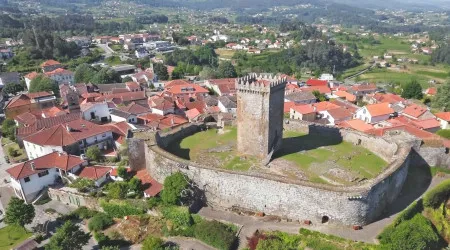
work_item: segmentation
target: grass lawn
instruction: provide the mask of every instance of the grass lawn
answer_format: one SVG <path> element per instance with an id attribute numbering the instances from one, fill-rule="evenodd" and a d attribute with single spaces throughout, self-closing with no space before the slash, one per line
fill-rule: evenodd
<path id="1" fill-rule="evenodd" d="M 111 66 L 123 64 L 123 63 L 120 58 L 119 56 L 112 56 L 107 58 L 106 57 L 105 61 L 107 64 Z"/>
<path id="2" fill-rule="evenodd" d="M 284 133 L 283 145 L 282 149 L 273 156 L 274 161 L 283 160 L 292 163 L 294 168 L 300 170 L 306 174 L 308 179 L 314 182 L 327 183 L 319 176 L 324 176 L 334 181 L 348 183 L 326 172 L 332 168 L 338 168 L 355 177 L 360 179 L 367 178 L 372 178 L 379 174 L 387 164 L 384 160 L 362 147 L 346 142 L 338 141 L 331 141 L 328 137 L 312 136 L 290 131 Z M 233 170 L 242 171 L 247 171 L 253 166 L 257 166 L 261 162 L 251 157 L 243 157 L 237 156 L 236 145 L 237 127 L 227 127 L 224 134 L 217 134 L 215 129 L 199 132 L 191 136 L 185 138 L 180 142 L 174 142 L 167 150 L 180 157 L 200 163 L 206 162 L 212 166 Z M 291 166 L 286 166 L 291 170 Z"/>
<path id="3" fill-rule="evenodd" d="M 4 228 L 0 229 L 0 250 L 8 250 L 20 243 L 31 236 L 33 234 L 26 232 L 26 230 L 20 227 L 16 226 L 7 226 Z"/>
<path id="4" fill-rule="evenodd" d="M 233 56 L 235 52 L 234 50 L 230 50 L 221 48 L 215 50 L 216 54 L 218 54 L 219 57 L 227 59 L 231 59 Z"/>

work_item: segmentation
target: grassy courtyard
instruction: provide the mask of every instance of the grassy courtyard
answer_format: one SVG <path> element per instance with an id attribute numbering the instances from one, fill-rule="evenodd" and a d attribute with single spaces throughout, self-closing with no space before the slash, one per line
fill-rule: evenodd
<path id="1" fill-rule="evenodd" d="M 274 155 L 273 159 L 268 168 L 264 167 L 263 171 L 293 178 L 307 179 L 314 182 L 333 184 L 347 184 L 365 179 L 369 179 L 378 175 L 387 165 L 384 160 L 362 147 L 346 142 L 332 140 L 327 137 L 313 136 L 290 131 L 285 131 L 282 149 Z M 236 147 L 237 127 L 230 127 L 225 129 L 225 133 L 219 135 L 215 129 L 199 132 L 171 145 L 167 150 L 185 159 L 200 163 L 207 163 L 211 166 L 240 171 L 247 171 L 253 167 L 261 167 L 261 163 L 255 158 L 237 156 Z"/>
<path id="2" fill-rule="evenodd" d="M 0 229 L 0 250 L 7 250 L 12 249 L 15 245 L 19 244 L 31 236 L 33 234 L 26 232 L 23 228 L 16 226 L 7 226 L 4 228 Z"/>

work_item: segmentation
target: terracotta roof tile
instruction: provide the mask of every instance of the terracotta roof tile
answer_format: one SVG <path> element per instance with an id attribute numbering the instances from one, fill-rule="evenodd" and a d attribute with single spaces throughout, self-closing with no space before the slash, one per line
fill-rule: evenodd
<path id="1" fill-rule="evenodd" d="M 135 176 L 139 179 L 140 179 L 144 187 L 146 187 L 145 191 L 143 192 L 150 196 L 153 197 L 160 193 L 162 191 L 163 187 L 163 185 L 151 177 L 145 169 L 137 171 L 137 172 Z"/>
<path id="2" fill-rule="evenodd" d="M 61 64 L 60 62 L 53 60 L 48 60 L 44 62 L 41 64 L 41 67 L 43 67 L 57 65 Z"/>
<path id="3" fill-rule="evenodd" d="M 324 80 L 314 79 L 309 79 L 306 81 L 306 85 L 311 86 L 328 86 L 328 81 Z"/>
<path id="4" fill-rule="evenodd" d="M 403 110 L 403 114 L 404 114 L 408 115 L 412 117 L 418 118 L 427 111 L 428 111 L 428 109 L 424 107 L 422 107 L 416 104 L 412 104 L 408 106 Z"/>
<path id="5" fill-rule="evenodd" d="M 373 104 L 367 105 L 365 106 L 368 111 L 371 115 L 372 117 L 377 116 L 392 114 L 395 112 L 392 108 L 391 108 L 389 103 L 379 103 L 377 104 Z"/>
<path id="6" fill-rule="evenodd" d="M 435 114 L 438 118 L 446 121 L 450 121 L 450 112 L 440 112 Z"/>
<path id="7" fill-rule="evenodd" d="M 328 110 L 339 108 L 339 106 L 333 103 L 326 101 L 322 102 L 312 104 L 316 109 L 317 112 Z"/>
<path id="8" fill-rule="evenodd" d="M 297 105 L 290 108 L 301 114 L 308 114 L 315 113 L 314 107 L 312 105 L 307 104 L 303 105 Z"/>
<path id="9" fill-rule="evenodd" d="M 353 119 L 355 120 L 351 120 L 345 121 L 338 125 L 341 127 L 348 127 L 354 129 L 358 131 L 365 132 L 372 130 L 374 128 L 372 125 L 368 124 L 363 121 L 358 119 Z"/>
<path id="10" fill-rule="evenodd" d="M 88 167 L 84 167 L 78 175 L 79 177 L 93 180 L 95 181 L 101 178 L 107 174 L 108 173 L 112 171 L 112 168 L 110 167 L 96 166 L 90 166 Z"/>

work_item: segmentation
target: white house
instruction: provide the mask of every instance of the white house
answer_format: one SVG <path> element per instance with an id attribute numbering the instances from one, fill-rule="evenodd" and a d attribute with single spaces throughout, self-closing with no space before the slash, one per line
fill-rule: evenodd
<path id="1" fill-rule="evenodd" d="M 82 167 L 87 165 L 87 161 L 80 157 L 58 152 L 54 152 L 19 164 L 6 170 L 6 171 L 10 176 L 11 183 L 10 184 L 17 196 L 29 203 L 33 201 L 38 196 L 42 189 L 50 185 L 55 184 L 58 180 L 69 177 L 77 178 L 76 174 Z"/>
<path id="2" fill-rule="evenodd" d="M 82 103 L 80 106 L 81 114 L 83 119 L 89 121 L 105 122 L 110 121 L 110 113 L 108 105 L 106 102 L 89 102 L 87 103 Z"/>
<path id="3" fill-rule="evenodd" d="M 34 159 L 56 151 L 57 152 L 65 152 L 76 155 L 83 154 L 89 146 L 96 146 L 103 150 L 114 148 L 113 135 L 111 129 L 108 127 L 99 125 L 80 119 L 45 129 L 23 138 L 23 143 L 29 159 Z"/>
<path id="4" fill-rule="evenodd" d="M 395 113 L 395 111 L 391 108 L 391 104 L 387 103 L 376 103 L 378 104 L 373 104 L 367 105 L 358 109 L 356 112 L 355 118 L 372 124 L 380 122 L 389 119 L 391 115 Z"/>
<path id="5" fill-rule="evenodd" d="M 350 120 L 351 120 L 353 115 L 352 114 L 348 109 L 341 107 L 333 109 L 327 110 L 325 110 L 320 112 L 323 118 L 327 119 L 329 121 L 328 125 L 335 125 L 343 121 Z"/>
<path id="6" fill-rule="evenodd" d="M 59 85 L 65 83 L 74 84 L 74 74 L 73 72 L 62 68 L 59 68 L 52 71 L 44 73 L 47 76 L 52 79 Z"/>
<path id="7" fill-rule="evenodd" d="M 136 124 L 137 122 L 137 117 L 140 115 L 144 115 L 150 113 L 151 113 L 151 109 L 146 108 L 140 105 L 133 102 L 127 106 L 114 109 L 111 110 L 111 120 L 114 122 L 120 122 L 125 121 L 132 124 Z"/>
<path id="8" fill-rule="evenodd" d="M 440 123 L 441 130 L 442 129 L 450 129 L 450 124 L 449 126 L 450 120 L 450 112 L 440 112 L 435 114 L 437 118 L 437 119 Z"/>
<path id="9" fill-rule="evenodd" d="M 218 106 L 221 112 L 235 114 L 237 109 L 237 100 L 235 96 L 220 96 L 218 99 Z"/>
<path id="10" fill-rule="evenodd" d="M 319 80 L 333 81 L 334 80 L 334 76 L 332 74 L 324 73 L 325 74 L 321 74 L 321 77 L 320 75 Z"/>

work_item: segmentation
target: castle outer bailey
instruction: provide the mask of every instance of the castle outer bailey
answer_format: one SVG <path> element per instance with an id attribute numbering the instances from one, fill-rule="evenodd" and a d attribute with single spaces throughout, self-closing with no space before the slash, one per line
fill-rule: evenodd
<path id="1" fill-rule="evenodd" d="M 239 154 L 255 156 L 267 164 L 271 159 L 272 155 L 281 147 L 283 128 L 283 110 L 286 79 L 279 77 L 274 77 L 270 74 L 251 74 L 247 76 L 236 80 L 237 100 L 237 130 L 238 132 L 237 147 Z"/>

